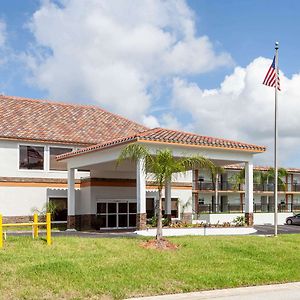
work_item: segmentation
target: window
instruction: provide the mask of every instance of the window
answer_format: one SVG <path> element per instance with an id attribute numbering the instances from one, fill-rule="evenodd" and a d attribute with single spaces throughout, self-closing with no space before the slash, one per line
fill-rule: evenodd
<path id="1" fill-rule="evenodd" d="M 199 205 L 204 205 L 205 203 L 205 202 L 204 198 L 199 198 Z"/>
<path id="2" fill-rule="evenodd" d="M 127 201 L 122 201 L 118 202 L 101 202 L 97 203 L 97 219 L 98 227 L 103 228 L 121 228 L 136 227 L 136 211 L 137 207 L 136 203 L 132 203 Z"/>
<path id="3" fill-rule="evenodd" d="M 19 168 L 22 169 L 30 169 L 43 170 L 44 168 L 44 147 L 36 146 L 28 146 L 20 145 L 19 150 Z"/>
<path id="4" fill-rule="evenodd" d="M 171 198 L 171 217 L 174 218 L 178 218 L 178 198 Z M 165 215 L 165 198 L 162 198 L 162 214 Z"/>
<path id="5" fill-rule="evenodd" d="M 146 208 L 147 218 L 152 218 L 155 214 L 155 209 L 154 198 L 146 198 Z"/>
<path id="6" fill-rule="evenodd" d="M 66 148 L 50 147 L 50 170 L 65 171 L 67 170 L 67 163 L 64 161 L 57 161 L 55 156 L 70 152 L 74 149 L 70 148 Z"/>
<path id="7" fill-rule="evenodd" d="M 54 208 L 54 212 L 52 216 L 52 220 L 55 221 L 67 221 L 67 198 L 49 198 L 49 204 Z"/>

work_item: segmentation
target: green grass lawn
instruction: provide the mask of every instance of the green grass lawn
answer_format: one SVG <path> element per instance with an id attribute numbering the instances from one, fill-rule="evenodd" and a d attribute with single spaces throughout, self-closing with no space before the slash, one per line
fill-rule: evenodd
<path id="1" fill-rule="evenodd" d="M 200 290 L 295 281 L 300 281 L 300 271 L 298 271 L 300 252 L 300 235 L 282 235 L 277 238 L 252 236 L 244 237 L 190 237 L 170 238 L 171 241 L 180 245 L 180 249 L 175 251 L 162 251 L 140 248 L 141 239 L 120 238 L 108 239 L 102 238 L 98 239 L 67 237 L 63 238 L 54 237 L 52 246 L 48 247 L 42 239 L 34 241 L 28 237 L 9 237 L 0 253 L 0 299 L 119 299 L 132 296 L 196 291 Z"/>

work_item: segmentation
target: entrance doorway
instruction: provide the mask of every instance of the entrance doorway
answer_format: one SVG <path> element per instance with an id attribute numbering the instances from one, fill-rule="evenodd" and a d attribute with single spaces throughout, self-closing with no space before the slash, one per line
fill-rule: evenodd
<path id="1" fill-rule="evenodd" d="M 136 227 L 136 216 L 137 206 L 136 202 L 132 202 L 131 200 L 119 200 L 117 201 L 102 201 L 97 203 L 97 219 L 98 227 L 102 228 L 113 229 L 117 229 L 132 228 Z"/>

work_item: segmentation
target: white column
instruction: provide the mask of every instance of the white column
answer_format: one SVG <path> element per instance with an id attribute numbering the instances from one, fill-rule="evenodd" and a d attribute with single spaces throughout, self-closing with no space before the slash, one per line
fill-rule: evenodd
<path id="1" fill-rule="evenodd" d="M 137 202 L 137 213 L 139 214 L 146 213 L 146 179 L 145 164 L 145 160 L 143 159 L 139 159 L 138 161 L 137 159 L 136 174 L 136 182 Z"/>
<path id="2" fill-rule="evenodd" d="M 68 216 L 75 216 L 76 212 L 75 211 L 75 169 L 73 168 L 68 168 Z"/>
<path id="3" fill-rule="evenodd" d="M 165 189 L 165 214 L 169 216 L 171 215 L 171 181 L 167 181 L 169 182 L 166 182 Z"/>
<path id="4" fill-rule="evenodd" d="M 251 162 L 246 162 L 245 165 L 245 213 L 253 213 L 253 163 Z"/>

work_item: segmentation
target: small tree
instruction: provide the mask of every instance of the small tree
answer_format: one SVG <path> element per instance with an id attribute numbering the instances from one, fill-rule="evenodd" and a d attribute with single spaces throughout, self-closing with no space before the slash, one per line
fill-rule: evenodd
<path id="1" fill-rule="evenodd" d="M 279 168 L 278 171 L 278 187 L 281 186 L 282 186 L 283 190 L 286 191 L 286 187 L 285 178 L 286 177 L 288 173 L 286 169 L 284 168 Z M 269 170 L 267 172 L 267 177 L 269 181 L 271 181 L 270 180 L 274 182 L 275 180 L 275 169 L 273 168 L 269 168 Z"/>
<path id="2" fill-rule="evenodd" d="M 241 190 L 241 186 L 245 184 L 245 167 L 238 172 L 233 175 L 229 178 L 230 183 L 233 185 L 233 189 L 237 191 L 240 190 Z M 253 182 L 256 184 L 262 184 L 261 180 L 263 179 L 263 175 L 262 172 L 256 171 L 254 171 L 253 174 Z M 240 193 L 240 206 L 243 211 L 243 195 L 244 194 Z"/>
<path id="3" fill-rule="evenodd" d="M 233 186 L 234 190 L 239 190 L 241 185 L 244 185 L 245 183 L 245 168 L 241 169 L 241 170 L 230 177 L 229 180 Z M 264 179 L 262 172 L 258 171 L 254 171 L 253 174 L 253 181 L 255 184 L 259 184 L 262 183 L 263 177 Z"/>
<path id="4" fill-rule="evenodd" d="M 130 144 L 124 148 L 119 157 L 117 165 L 126 159 L 136 162 L 139 159 L 145 159 L 145 170 L 142 170 L 147 174 L 151 174 L 158 189 L 157 218 L 157 229 L 156 240 L 160 243 L 162 236 L 162 191 L 166 183 L 171 180 L 173 174 L 184 172 L 196 168 L 203 168 L 212 169 L 215 165 L 208 159 L 199 155 L 180 158 L 175 158 L 171 150 L 167 148 L 159 150 L 152 154 L 147 147 L 139 144 Z"/>

